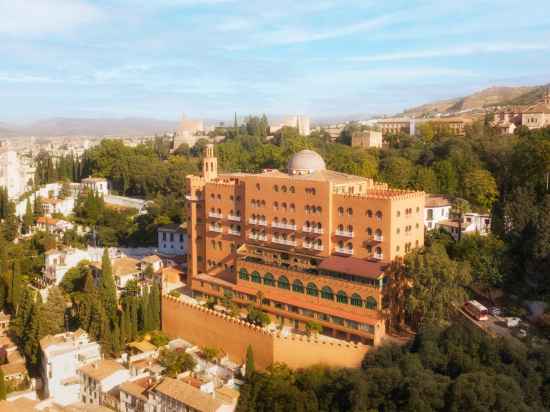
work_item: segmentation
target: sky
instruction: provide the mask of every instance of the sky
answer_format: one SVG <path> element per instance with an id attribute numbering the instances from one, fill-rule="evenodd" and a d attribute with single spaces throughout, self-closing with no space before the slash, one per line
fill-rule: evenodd
<path id="1" fill-rule="evenodd" d="M 536 85 L 550 82 L 550 8 L 547 0 L 442 0 L 426 1 L 404 0 L 22 0 L 0 0 L 0 122 L 24 122 L 51 117 L 145 117 L 176 120 L 184 113 L 190 116 L 218 120 L 231 119 L 235 111 L 241 115 L 265 113 L 272 115 L 302 113 L 313 118 L 394 113 L 415 105 L 438 99 L 462 96 L 492 85 Z"/>

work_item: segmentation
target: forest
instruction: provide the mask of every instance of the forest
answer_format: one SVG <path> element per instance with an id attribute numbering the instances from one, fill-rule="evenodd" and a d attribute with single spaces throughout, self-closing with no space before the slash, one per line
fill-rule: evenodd
<path id="1" fill-rule="evenodd" d="M 509 340 L 497 340 L 461 324 L 455 324 L 445 327 L 424 326 L 409 345 L 404 347 L 394 346 L 384 346 L 367 354 L 360 369 L 337 369 L 320 366 L 294 371 L 281 364 L 275 364 L 263 372 L 247 371 L 246 382 L 241 389 L 237 412 L 269 412 L 286 411 L 307 412 L 311 411 L 334 412 L 408 411 L 413 412 L 450 411 L 495 411 L 508 412 L 541 411 L 550 409 L 550 348 L 529 348 Z M 253 365 L 253 357 L 248 356 L 247 365 Z"/>

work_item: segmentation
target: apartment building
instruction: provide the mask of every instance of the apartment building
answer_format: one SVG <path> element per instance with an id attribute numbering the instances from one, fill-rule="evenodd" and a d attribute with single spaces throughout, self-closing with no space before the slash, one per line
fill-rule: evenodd
<path id="1" fill-rule="evenodd" d="M 187 282 L 196 297 L 229 296 L 242 307 L 257 303 L 281 323 L 303 331 L 309 321 L 319 322 L 323 329 L 323 334 L 367 344 L 378 344 L 385 333 L 383 310 L 388 306 L 384 297 L 386 281 L 385 270 L 392 261 L 424 243 L 424 193 L 393 189 L 370 179 L 327 170 L 323 159 L 314 151 L 304 150 L 294 155 L 290 160 L 286 171 L 266 170 L 258 174 L 240 173 L 218 175 L 213 145 L 207 145 L 202 176 L 187 176 L 187 196 L 189 245 Z"/>
<path id="2" fill-rule="evenodd" d="M 352 134 L 351 147 L 372 148 L 382 148 L 383 143 L 382 132 L 374 130 L 365 130 L 367 131 L 357 132 Z"/>
<path id="3" fill-rule="evenodd" d="M 426 198 L 424 212 L 424 224 L 427 230 L 432 230 L 436 228 L 440 222 L 446 221 L 450 219 L 452 206 L 451 201 L 447 197 L 439 195 L 427 195 Z"/>
<path id="4" fill-rule="evenodd" d="M 130 372 L 120 364 L 112 360 L 103 359 L 99 361 L 83 366 L 78 369 L 78 373 L 80 384 L 80 402 L 87 404 L 102 405 L 115 408 L 118 403 L 118 398 L 113 397 L 110 393 L 111 390 L 130 379 Z"/>
<path id="5" fill-rule="evenodd" d="M 158 248 L 160 253 L 164 255 L 178 255 L 182 256 L 187 253 L 188 243 L 187 234 L 185 226 L 177 224 L 171 224 L 162 226 L 157 229 L 158 241 Z"/>
<path id="6" fill-rule="evenodd" d="M 79 401 L 80 388 L 80 380 L 77 373 L 78 369 L 83 366 L 101 360 L 101 350 L 99 344 L 90 340 L 86 332 L 80 329 L 74 332 L 70 332 L 54 335 L 48 335 L 40 340 L 41 354 L 41 372 L 44 388 L 44 393 L 47 398 L 53 398 L 55 402 L 63 406 L 75 403 Z"/>

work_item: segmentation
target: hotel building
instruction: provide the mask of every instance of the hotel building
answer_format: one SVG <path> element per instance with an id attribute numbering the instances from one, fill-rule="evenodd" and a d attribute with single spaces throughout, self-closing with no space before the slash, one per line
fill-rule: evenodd
<path id="1" fill-rule="evenodd" d="M 376 345 L 384 335 L 387 301 L 384 297 L 387 283 L 385 271 L 390 262 L 414 248 L 424 246 L 424 193 L 392 189 L 371 179 L 327 170 L 323 159 L 314 151 L 304 150 L 291 157 L 286 172 L 267 170 L 257 174 L 243 173 L 219 174 L 213 145 L 207 145 L 202 176 L 187 176 L 187 201 L 189 246 L 187 282 L 195 297 L 230 297 L 240 306 L 256 305 L 281 323 L 302 331 L 308 322 L 314 321 L 321 325 L 323 334 L 342 339 Z"/>

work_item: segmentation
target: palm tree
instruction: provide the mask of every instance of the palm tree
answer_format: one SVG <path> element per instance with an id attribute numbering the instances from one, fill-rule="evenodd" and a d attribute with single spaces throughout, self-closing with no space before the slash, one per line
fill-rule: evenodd
<path id="1" fill-rule="evenodd" d="M 460 198 L 455 198 L 453 202 L 452 209 L 452 214 L 458 219 L 459 223 L 459 227 L 458 240 L 461 241 L 462 231 L 462 223 L 464 214 L 471 210 L 469 202 L 467 200 Z"/>

